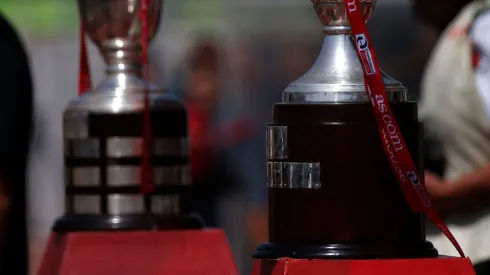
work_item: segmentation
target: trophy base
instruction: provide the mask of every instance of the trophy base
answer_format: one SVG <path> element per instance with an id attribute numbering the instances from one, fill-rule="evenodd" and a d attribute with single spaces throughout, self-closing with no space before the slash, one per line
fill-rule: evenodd
<path id="1" fill-rule="evenodd" d="M 462 258 L 441 256 L 441 257 L 426 259 L 392 259 L 356 260 L 343 260 L 339 261 L 333 260 L 301 260 L 284 258 L 276 260 L 255 260 L 253 266 L 252 275 L 323 275 L 327 274 L 344 275 L 448 275 L 475 275 L 475 271 L 469 258 Z"/>
<path id="2" fill-rule="evenodd" d="M 37 275 L 68 275 L 79 274 L 102 275 L 114 275 L 118 274 L 131 275 L 151 274 L 156 275 L 170 274 L 187 275 L 239 275 L 233 256 L 224 231 L 217 229 L 200 229 L 196 230 L 146 231 L 125 231 L 114 234 L 110 232 L 71 232 L 64 234 L 52 233 L 40 267 Z"/>
<path id="3" fill-rule="evenodd" d="M 94 215 L 66 214 L 57 220 L 53 227 L 53 232 L 59 233 L 89 231 L 123 231 L 146 230 L 175 230 L 198 229 L 204 228 L 204 223 L 199 215 L 193 214 L 179 214 L 165 215 L 143 214 L 119 215 Z"/>
<path id="4" fill-rule="evenodd" d="M 266 243 L 259 245 L 253 255 L 253 258 L 266 260 L 269 259 L 290 258 L 297 259 L 376 259 L 380 258 L 387 259 L 399 259 L 422 258 L 433 258 L 438 256 L 438 252 L 434 247 L 431 242 L 426 241 L 415 245 L 411 244 L 392 244 L 388 245 L 378 244 L 367 245 L 351 244 L 338 244 L 316 245 L 289 245 L 274 243 Z"/>

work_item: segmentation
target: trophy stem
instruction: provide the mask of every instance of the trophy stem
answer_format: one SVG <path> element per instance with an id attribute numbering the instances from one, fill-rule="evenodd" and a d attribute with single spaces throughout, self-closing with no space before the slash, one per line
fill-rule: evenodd
<path id="1" fill-rule="evenodd" d="M 306 74 L 296 81 L 290 84 L 283 93 L 283 102 L 288 103 L 313 102 L 368 102 L 369 100 L 365 91 L 363 71 L 354 46 L 350 26 L 326 26 L 324 29 L 325 36 L 323 45 L 320 53 L 314 64 Z"/>
<path id="2" fill-rule="evenodd" d="M 144 89 L 142 57 L 141 54 L 141 45 L 138 41 L 127 39 L 110 39 L 112 40 L 107 40 L 102 43 L 101 52 L 107 65 L 106 68 L 106 74 L 102 82 L 97 85 L 93 92 L 98 93 L 103 93 L 107 92 L 111 93 L 115 91 L 119 94 L 132 91 L 141 91 Z"/>
<path id="3" fill-rule="evenodd" d="M 323 45 L 319 56 L 310 71 L 318 71 L 318 72 L 327 70 L 342 83 L 342 77 L 348 76 L 349 83 L 363 84 L 363 76 L 362 71 L 353 42 L 351 33 L 350 32 L 350 27 L 325 27 L 324 32 L 326 32 Z M 365 92 L 365 88 L 359 84 L 358 91 L 361 97 Z M 346 74 L 347 71 L 352 72 L 353 68 L 358 68 L 355 73 Z"/>
<path id="4" fill-rule="evenodd" d="M 102 48 L 102 53 L 107 64 L 106 73 L 109 76 L 117 74 L 131 74 L 140 77 L 142 76 L 142 72 L 141 47 L 140 43 L 132 40 L 112 39 L 104 42 Z"/>
<path id="5" fill-rule="evenodd" d="M 299 79 L 289 85 L 283 93 L 283 103 L 303 103 L 307 102 L 314 103 L 362 103 L 369 102 L 364 83 L 364 75 L 361 64 L 358 58 L 350 26 L 325 26 L 323 29 L 325 36 L 323 45 L 320 53 L 316 61 L 309 71 Z M 391 102 L 403 102 L 407 101 L 407 90 L 398 82 L 381 71 L 382 76 L 386 87 L 388 97 Z"/>

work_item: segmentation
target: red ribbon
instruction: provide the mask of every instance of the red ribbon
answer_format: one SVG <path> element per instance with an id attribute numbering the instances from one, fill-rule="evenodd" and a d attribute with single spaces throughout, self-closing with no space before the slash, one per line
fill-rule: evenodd
<path id="1" fill-rule="evenodd" d="M 85 92 L 91 89 L 91 80 L 88 63 L 87 49 L 86 44 L 85 34 L 85 30 L 83 22 L 80 22 L 80 49 L 79 72 L 79 95 L 81 95 Z"/>
<path id="2" fill-rule="evenodd" d="M 141 24 L 142 31 L 141 32 L 142 59 L 143 71 L 143 77 L 145 85 L 144 94 L 143 124 L 142 156 L 141 173 L 141 192 L 144 194 L 152 192 L 154 188 L 152 176 L 151 157 L 152 132 L 151 127 L 151 121 L 148 86 L 149 80 L 148 50 L 149 45 L 149 28 L 148 24 L 149 18 L 149 10 L 150 0 L 142 0 L 141 3 L 139 13 L 139 17 Z"/>
<path id="3" fill-rule="evenodd" d="M 389 162 L 398 182 L 404 193 L 405 198 L 410 207 L 413 212 L 424 212 L 451 242 L 457 250 L 461 257 L 465 257 L 464 253 L 457 241 L 450 231 L 438 212 L 424 186 L 424 179 L 420 175 L 407 148 L 406 143 L 401 133 L 397 122 L 392 112 L 387 96 L 375 52 L 373 48 L 359 1 L 360 0 L 344 0 L 348 17 L 351 24 L 354 43 L 356 50 L 364 71 L 366 89 L 371 100 L 381 137 L 383 146 Z"/>

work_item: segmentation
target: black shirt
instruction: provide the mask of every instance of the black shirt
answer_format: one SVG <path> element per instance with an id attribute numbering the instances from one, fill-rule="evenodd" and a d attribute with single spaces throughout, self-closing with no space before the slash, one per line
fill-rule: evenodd
<path id="1" fill-rule="evenodd" d="M 33 108 L 33 90 L 28 58 L 20 40 L 12 26 L 6 20 L 0 13 L 0 175 L 10 196 L 10 206 L 5 227 L 0 256 L 0 275 L 23 275 L 28 273 L 28 264 L 26 218 L 26 171 L 31 132 Z"/>

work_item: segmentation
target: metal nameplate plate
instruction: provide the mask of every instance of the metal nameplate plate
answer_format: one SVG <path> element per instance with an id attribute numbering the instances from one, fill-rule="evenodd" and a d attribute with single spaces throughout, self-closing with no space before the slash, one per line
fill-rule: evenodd
<path id="1" fill-rule="evenodd" d="M 268 182 L 267 184 L 269 188 L 300 189 L 318 189 L 322 188 L 321 177 L 320 163 L 308 163 L 286 162 L 267 162 L 267 174 Z"/>
<path id="2" fill-rule="evenodd" d="M 272 159 L 283 160 L 288 158 L 288 148 L 287 144 L 288 130 L 287 126 L 267 126 L 267 158 Z"/>

